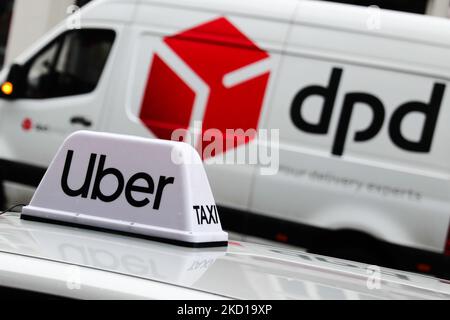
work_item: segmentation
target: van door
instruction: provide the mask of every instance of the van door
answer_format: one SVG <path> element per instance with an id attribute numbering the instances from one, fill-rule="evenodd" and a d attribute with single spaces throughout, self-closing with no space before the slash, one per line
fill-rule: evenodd
<path id="1" fill-rule="evenodd" d="M 116 34 L 115 30 L 99 28 L 87 28 L 78 30 L 72 30 L 64 32 L 45 45 L 22 65 L 24 70 L 24 86 L 18 99 L 0 101 L 0 118 L 1 158 L 10 164 L 14 163 L 15 170 L 5 169 L 14 180 L 14 172 L 20 172 L 20 163 L 46 168 L 65 137 L 72 132 L 82 129 L 96 130 L 103 102 L 108 78 L 108 72 L 107 64 Z"/>
<path id="2" fill-rule="evenodd" d="M 246 163 L 215 161 L 223 152 L 205 155 L 206 147 L 211 141 L 197 141 L 199 131 L 206 137 L 205 131 L 223 135 L 218 139 L 225 143 L 229 140 L 225 129 L 257 129 L 263 113 L 268 112 L 267 108 L 283 46 L 289 27 L 288 20 L 294 9 L 292 1 L 278 9 L 279 19 L 263 19 L 256 16 L 258 9 L 270 16 L 269 2 L 259 2 L 259 7 L 255 5 L 255 16 L 234 14 L 216 14 L 217 7 L 209 11 L 177 6 L 152 5 L 148 3 L 141 3 L 136 15 L 134 29 L 134 42 L 129 53 L 131 64 L 129 76 L 126 107 L 112 114 L 110 122 L 111 130 L 171 140 L 174 129 L 184 129 L 190 141 L 204 156 L 207 173 L 218 204 L 247 210 L 254 166 Z M 237 5 L 233 7 L 230 3 L 224 13 L 243 8 Z M 237 148 L 226 149 L 226 154 L 232 159 Z M 118 100 L 125 95 L 117 94 Z"/>

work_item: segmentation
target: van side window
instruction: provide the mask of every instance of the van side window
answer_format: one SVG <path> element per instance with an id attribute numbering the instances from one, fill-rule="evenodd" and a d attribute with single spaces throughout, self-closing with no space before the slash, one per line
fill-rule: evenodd
<path id="1" fill-rule="evenodd" d="M 68 31 L 57 38 L 41 51 L 27 63 L 27 67 L 28 71 L 26 81 L 26 86 L 24 98 L 37 99 L 43 99 L 85 94 L 93 91 L 96 87 L 99 80 L 108 57 L 115 37 L 115 32 L 110 30 L 88 29 Z"/>

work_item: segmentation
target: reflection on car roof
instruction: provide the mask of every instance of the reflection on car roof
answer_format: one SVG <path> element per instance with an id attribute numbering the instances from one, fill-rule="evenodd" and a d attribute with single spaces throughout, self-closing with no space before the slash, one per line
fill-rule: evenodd
<path id="1" fill-rule="evenodd" d="M 104 270 L 185 287 L 234 298 L 247 299 L 432 299 L 450 299 L 450 285 L 434 278 L 383 268 L 381 275 L 381 285 L 379 289 L 370 289 L 367 283 L 368 279 L 367 266 L 363 264 L 314 255 L 294 250 L 283 249 L 269 246 L 230 241 L 228 247 L 194 249 L 108 233 L 44 223 L 21 220 L 18 214 L 8 214 L 0 217 L 0 232 L 4 240 L 0 243 L 0 251 L 24 255 Z"/>

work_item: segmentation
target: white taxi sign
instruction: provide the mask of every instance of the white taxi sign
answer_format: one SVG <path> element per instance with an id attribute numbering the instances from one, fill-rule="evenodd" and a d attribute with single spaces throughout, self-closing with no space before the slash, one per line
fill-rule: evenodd
<path id="1" fill-rule="evenodd" d="M 217 209 L 201 159 L 195 149 L 185 143 L 142 138 L 115 134 L 78 131 L 67 138 L 55 156 L 28 206 L 23 207 L 21 218 L 24 219 L 84 226 L 101 230 L 105 229 L 186 246 L 199 247 L 222 246 L 227 245 L 228 235 L 222 229 Z"/>

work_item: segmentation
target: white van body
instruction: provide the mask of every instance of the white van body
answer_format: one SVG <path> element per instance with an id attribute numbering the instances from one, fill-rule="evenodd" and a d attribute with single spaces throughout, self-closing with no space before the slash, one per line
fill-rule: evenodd
<path id="1" fill-rule="evenodd" d="M 448 267 L 448 236 L 450 217 L 450 125 L 450 88 L 450 22 L 444 19 L 381 10 L 376 12 L 360 7 L 315 1 L 277 0 L 97 0 L 80 10 L 81 30 L 67 30 L 73 23 L 66 20 L 20 56 L 14 63 L 25 67 L 26 89 L 17 99 L 0 99 L 0 154 L 5 190 L 10 201 L 17 201 L 37 184 L 60 144 L 70 133 L 82 129 L 138 135 L 143 137 L 166 138 L 179 124 L 191 130 L 198 120 L 208 127 L 279 130 L 279 144 L 271 151 L 279 153 L 279 169 L 275 174 L 262 175 L 257 164 L 228 165 L 207 164 L 207 171 L 217 203 L 222 206 L 221 217 L 224 226 L 247 235 L 273 239 L 323 251 L 327 247 L 342 243 L 329 235 L 337 235 L 357 246 L 370 238 L 399 250 L 390 256 L 401 259 L 405 268 L 438 273 Z M 52 68 L 65 70 L 59 76 L 63 93 L 41 88 L 40 79 Z M 75 84 L 67 61 L 78 61 L 77 71 L 89 82 Z M 77 41 L 93 49 L 86 56 L 69 53 Z M 414 254 L 410 265 L 402 254 L 410 248 Z M 7 80 L 9 69 L 4 69 L 0 80 Z M 105 34 L 109 39 L 94 47 Z M 102 59 L 92 59 L 103 52 Z"/>

